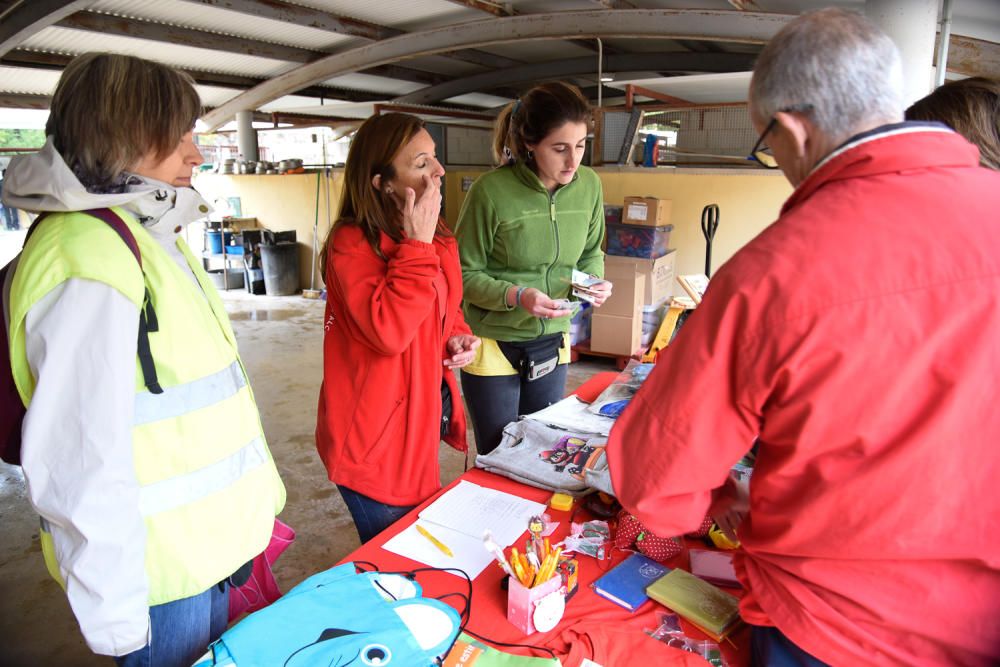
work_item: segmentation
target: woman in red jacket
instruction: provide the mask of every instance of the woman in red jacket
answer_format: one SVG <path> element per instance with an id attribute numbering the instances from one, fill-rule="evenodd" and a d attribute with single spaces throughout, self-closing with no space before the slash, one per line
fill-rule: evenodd
<path id="1" fill-rule="evenodd" d="M 316 436 L 318 451 L 346 503 L 363 544 L 440 488 L 438 448 L 441 439 L 462 452 L 467 449 L 465 418 L 452 369 L 466 365 L 473 357 L 480 340 L 472 335 L 461 314 L 462 280 L 456 242 L 440 218 L 442 166 L 435 156 L 435 144 L 418 117 L 395 113 L 370 117 L 357 131 L 346 162 L 341 212 L 327 239 L 323 250 L 323 271 L 328 292 L 324 342 L 324 378 L 320 393 Z"/>

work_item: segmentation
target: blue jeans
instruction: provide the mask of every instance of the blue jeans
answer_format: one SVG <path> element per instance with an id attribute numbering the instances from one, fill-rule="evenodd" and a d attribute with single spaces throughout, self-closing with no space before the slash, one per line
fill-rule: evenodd
<path id="1" fill-rule="evenodd" d="M 827 667 L 827 664 L 815 658 L 790 641 L 781 631 L 774 627 L 756 626 L 751 626 L 751 666 L 756 667 Z"/>
<path id="2" fill-rule="evenodd" d="M 342 485 L 336 485 L 353 518 L 362 545 L 377 535 L 390 525 L 413 509 L 416 506 L 396 506 L 383 503 L 361 494 Z"/>
<path id="3" fill-rule="evenodd" d="M 114 659 L 119 667 L 189 667 L 208 650 L 209 645 L 220 637 L 225 630 L 228 622 L 229 585 L 225 584 L 221 592 L 219 585 L 214 585 L 201 594 L 151 607 L 149 611 L 152 637 L 150 645 L 126 655 Z"/>
<path id="4" fill-rule="evenodd" d="M 479 376 L 461 371 L 462 392 L 474 430 L 478 454 L 488 454 L 500 444 L 505 426 L 522 415 L 533 413 L 563 399 L 565 392 L 568 364 L 560 364 L 547 375 L 532 382 L 524 381 L 520 375 L 496 376 Z"/>

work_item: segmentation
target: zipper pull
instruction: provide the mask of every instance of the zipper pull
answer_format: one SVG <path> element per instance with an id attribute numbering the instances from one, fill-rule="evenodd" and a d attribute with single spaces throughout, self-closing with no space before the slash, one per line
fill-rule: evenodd
<path id="1" fill-rule="evenodd" d="M 555 223 L 556 217 L 556 213 L 555 208 L 554 199 L 550 199 L 550 213 L 551 221 Z"/>

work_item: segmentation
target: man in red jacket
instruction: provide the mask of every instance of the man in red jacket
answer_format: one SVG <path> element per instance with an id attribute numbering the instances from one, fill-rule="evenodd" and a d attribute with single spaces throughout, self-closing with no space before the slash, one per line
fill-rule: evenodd
<path id="1" fill-rule="evenodd" d="M 623 505 L 658 535 L 682 534 L 696 528 L 711 505 L 716 516 L 731 508 L 728 469 L 756 442 L 758 454 L 745 517 L 736 529 L 743 545 L 735 564 L 745 590 L 740 613 L 751 626 L 757 664 L 911 665 L 995 664 L 1000 656 L 1000 418 L 995 402 L 1000 363 L 1000 174 L 979 167 L 977 149 L 941 124 L 903 122 L 899 54 L 888 38 L 861 16 L 841 10 L 823 10 L 794 19 L 766 46 L 756 65 L 750 91 L 751 119 L 762 136 L 754 152 L 766 163 L 765 143 L 795 189 L 775 222 L 721 267 L 697 309 L 611 432 L 607 453 L 613 484 Z"/>

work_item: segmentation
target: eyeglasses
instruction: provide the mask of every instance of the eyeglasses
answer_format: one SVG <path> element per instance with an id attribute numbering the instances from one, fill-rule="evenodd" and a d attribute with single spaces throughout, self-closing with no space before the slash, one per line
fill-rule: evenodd
<path id="1" fill-rule="evenodd" d="M 747 157 L 748 160 L 756 162 L 768 169 L 777 169 L 779 165 L 771 151 L 771 148 L 764 143 L 765 138 L 773 129 L 777 122 L 777 116 L 772 116 L 769 122 L 759 137 L 756 143 Z M 810 111 L 814 108 L 812 104 L 802 104 L 798 105 L 793 105 L 779 109 L 778 112 L 788 113 L 793 112 L 804 113 Z"/>

